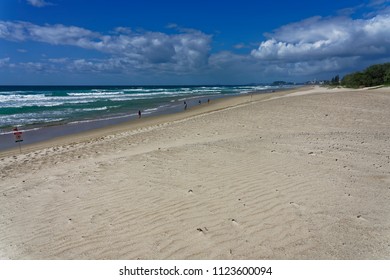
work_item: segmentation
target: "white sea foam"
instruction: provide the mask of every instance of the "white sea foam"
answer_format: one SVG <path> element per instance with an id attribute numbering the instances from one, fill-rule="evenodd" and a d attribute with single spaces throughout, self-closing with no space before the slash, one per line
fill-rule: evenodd
<path id="1" fill-rule="evenodd" d="M 18 129 L 18 131 L 23 133 L 27 132 L 36 131 L 41 129 L 41 127 L 36 127 L 36 128 L 20 129 Z M 5 130 L 0 129 L 0 135 L 5 135 L 12 134 L 15 132 L 12 130 Z"/>
<path id="2" fill-rule="evenodd" d="M 77 109 L 80 111 L 103 111 L 108 109 L 108 107 L 106 106 L 102 107 L 96 108 L 89 108 L 81 109 Z"/>
<path id="3" fill-rule="evenodd" d="M 93 122 L 104 121 L 118 119 L 122 119 L 138 115 L 135 113 L 133 113 L 128 115 L 113 116 L 105 117 L 106 118 L 91 119 L 76 121 L 69 122 L 69 124 L 74 124 L 89 123 Z"/>
<path id="4" fill-rule="evenodd" d="M 158 108 L 152 108 L 148 109 L 145 109 L 144 112 L 153 112 L 158 110 Z"/>
<path id="5" fill-rule="evenodd" d="M 122 91 L 114 91 L 116 92 L 110 91 L 95 91 L 93 92 L 75 92 L 67 93 L 68 96 L 74 96 L 87 97 L 91 96 L 94 97 L 98 97 L 110 95 L 121 95 L 125 93 Z"/>
<path id="6" fill-rule="evenodd" d="M 44 95 L 31 96 L 17 95 L 0 95 L 0 104 L 1 106 L 5 106 L 9 104 L 15 104 L 22 103 L 24 104 L 30 102 L 34 102 L 43 100 L 47 100 Z"/>

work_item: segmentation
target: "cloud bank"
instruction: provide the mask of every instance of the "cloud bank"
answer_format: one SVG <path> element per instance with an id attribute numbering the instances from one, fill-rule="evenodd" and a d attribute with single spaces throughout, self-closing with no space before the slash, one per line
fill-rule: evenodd
<path id="1" fill-rule="evenodd" d="M 314 17 L 280 27 L 273 32 L 265 34 L 266 39 L 260 43 L 258 48 L 252 50 L 250 55 L 267 68 L 263 71 L 269 74 L 277 74 L 289 77 L 309 77 L 329 75 L 339 72 L 343 73 L 359 70 L 375 63 L 382 63 L 390 60 L 390 14 L 381 14 L 370 18 L 362 19 L 352 19 L 348 17 Z"/>
<path id="2" fill-rule="evenodd" d="M 172 34 L 151 31 L 135 32 L 125 27 L 119 27 L 106 34 L 76 26 L 68 26 L 59 24 L 51 25 L 41 25 L 20 21 L 0 21 L 0 39 L 19 43 L 38 42 L 55 46 L 69 46 L 90 51 L 88 57 L 66 56 L 42 58 L 38 61 L 16 62 L 9 57 L 0 59 L 0 67 L 7 67 L 28 69 L 50 73 L 64 71 L 71 73 L 108 73 L 164 76 L 189 77 L 198 77 L 200 81 L 214 83 L 240 83 L 262 81 L 273 79 L 288 79 L 322 77 L 328 78 L 332 75 L 345 73 L 354 69 L 359 70 L 371 64 L 390 61 L 390 14 L 383 13 L 366 18 L 354 19 L 345 16 L 331 17 L 314 17 L 282 26 L 270 33 L 264 34 L 265 40 L 258 43 L 258 47 L 247 52 L 235 53 L 239 49 L 236 45 L 225 51 L 213 52 L 211 47 L 213 36 L 194 29 L 178 29 Z"/>
<path id="3" fill-rule="evenodd" d="M 159 32 L 153 32 L 137 33 L 125 28 L 117 28 L 114 35 L 105 35 L 86 29 L 74 26 L 65 26 L 60 24 L 43 26 L 21 21 L 17 22 L 0 21 L 0 38 L 18 42 L 33 41 L 45 43 L 53 45 L 64 45 L 73 46 L 85 49 L 92 50 L 112 56 L 110 61 L 115 60 L 116 64 L 121 63 L 128 65 L 132 64 L 138 68 L 149 68 L 153 66 L 160 70 L 181 71 L 186 72 L 204 67 L 207 63 L 210 48 L 211 36 L 198 31 L 191 30 L 185 33 L 175 34 L 170 35 Z"/>
<path id="4" fill-rule="evenodd" d="M 270 39 L 262 42 L 259 47 L 251 52 L 253 57 L 263 60 L 282 60 L 291 62 L 302 61 L 320 60 L 330 57 L 345 57 L 360 56 L 373 57 L 390 53 L 390 17 L 387 15 L 379 15 L 367 20 L 360 19 L 354 20 L 345 17 L 335 18 L 326 18 L 316 17 L 281 27 L 273 33 L 267 35 Z"/>

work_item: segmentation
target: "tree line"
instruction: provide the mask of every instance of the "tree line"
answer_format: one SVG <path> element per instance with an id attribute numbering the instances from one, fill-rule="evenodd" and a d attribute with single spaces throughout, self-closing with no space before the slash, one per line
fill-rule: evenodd
<path id="1" fill-rule="evenodd" d="M 383 85 L 390 85 L 390 63 L 386 63 L 380 64 L 373 65 L 360 72 L 357 72 L 345 75 L 341 81 L 341 85 L 343 86 L 352 88 L 367 87 Z M 334 84 L 336 79 L 332 80 L 332 84 Z"/>

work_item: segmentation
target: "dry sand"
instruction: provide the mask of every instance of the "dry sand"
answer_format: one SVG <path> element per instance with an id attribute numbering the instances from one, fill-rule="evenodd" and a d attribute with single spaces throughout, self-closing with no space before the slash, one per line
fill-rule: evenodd
<path id="1" fill-rule="evenodd" d="M 0 153 L 0 259 L 390 259 L 390 88 L 354 90 L 315 88 L 306 88 L 297 91 L 240 97 L 207 104 L 186 112 L 104 129 L 86 134 L 63 138 L 25 148 L 21 155 L 17 150 Z"/>

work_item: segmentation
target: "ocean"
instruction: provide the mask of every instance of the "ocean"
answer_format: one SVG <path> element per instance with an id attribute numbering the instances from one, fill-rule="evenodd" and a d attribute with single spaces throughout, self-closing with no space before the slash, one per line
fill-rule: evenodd
<path id="1" fill-rule="evenodd" d="M 287 87 L 264 85 L 259 86 L 0 86 L 0 144 L 0 149 L 4 149 L 4 143 L 11 140 L 2 138 L 1 135 L 12 135 L 12 130 L 15 126 L 24 133 L 35 131 L 50 127 L 66 125 L 68 127 L 74 126 L 72 132 L 76 132 L 96 128 L 129 120 L 137 117 L 139 111 L 145 116 L 178 112 L 184 110 L 184 100 L 188 107 L 197 106 L 201 102 L 229 96 L 245 94 L 252 92 L 267 92 Z M 52 129 L 52 137 L 59 136 L 54 132 L 62 129 Z"/>

